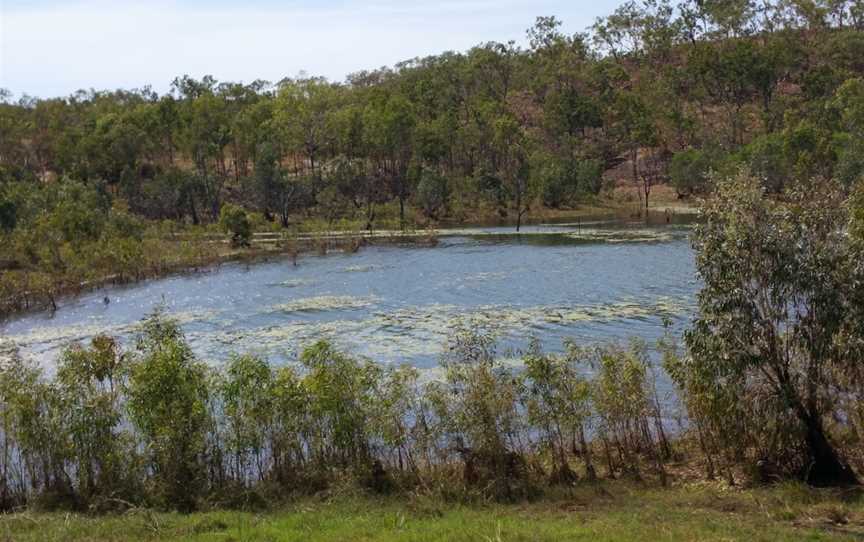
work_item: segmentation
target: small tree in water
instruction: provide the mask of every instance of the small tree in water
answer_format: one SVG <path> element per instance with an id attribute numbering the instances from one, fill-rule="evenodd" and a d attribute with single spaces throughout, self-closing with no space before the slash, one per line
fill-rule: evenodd
<path id="1" fill-rule="evenodd" d="M 244 209 L 238 206 L 230 204 L 225 204 L 222 208 L 219 222 L 221 227 L 228 233 L 232 234 L 232 245 L 237 246 L 249 246 L 252 236 L 252 226 L 248 216 Z"/>
<path id="2" fill-rule="evenodd" d="M 693 243 L 697 253 L 697 269 L 705 285 L 698 296 L 699 314 L 685 338 L 691 355 L 673 376 L 686 391 L 695 387 L 688 375 L 698 375 L 702 389 L 724 389 L 726 383 L 737 386 L 744 410 L 750 413 L 747 447 L 772 455 L 785 468 L 796 458 L 808 482 L 819 485 L 845 485 L 859 482 L 831 440 L 851 419 L 844 406 L 862 400 L 864 389 L 860 367 L 864 330 L 860 320 L 864 269 L 847 233 L 848 208 L 841 190 L 832 182 L 818 181 L 786 194 L 782 202 L 765 199 L 759 181 L 744 171 L 718 185 L 716 196 L 703 205 L 704 224 L 697 228 Z M 707 414 L 718 419 L 730 413 L 718 406 Z M 746 443 L 726 442 L 727 446 L 738 447 Z M 841 403 L 846 397 L 857 397 L 857 401 Z M 775 446 L 784 440 L 789 447 Z"/>

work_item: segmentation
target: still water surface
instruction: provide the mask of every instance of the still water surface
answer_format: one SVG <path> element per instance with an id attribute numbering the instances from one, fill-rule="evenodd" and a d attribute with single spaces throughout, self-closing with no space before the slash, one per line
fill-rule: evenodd
<path id="1" fill-rule="evenodd" d="M 0 324 L 0 339 L 51 368 L 64 345 L 104 331 L 131 341 L 139 321 L 161 303 L 181 324 L 195 352 L 208 363 L 219 364 L 233 352 L 261 354 L 276 363 L 293 361 L 303 347 L 319 339 L 329 339 L 344 348 L 384 363 L 406 362 L 425 369 L 433 369 L 449 341 L 461 328 L 480 328 L 498 336 L 501 353 L 525 347 L 535 337 L 549 350 L 560 350 L 566 337 L 584 344 L 636 336 L 652 342 L 663 333 L 662 320 L 669 317 L 679 334 L 693 314 L 697 284 L 688 226 L 647 227 L 610 223 L 529 226 L 516 236 L 511 228 L 456 229 L 441 237 L 437 248 L 369 246 L 358 253 L 301 257 L 296 267 L 288 259 L 250 265 L 228 264 L 206 273 L 177 276 L 95 292 L 65 301 L 56 313 L 31 314 Z"/>

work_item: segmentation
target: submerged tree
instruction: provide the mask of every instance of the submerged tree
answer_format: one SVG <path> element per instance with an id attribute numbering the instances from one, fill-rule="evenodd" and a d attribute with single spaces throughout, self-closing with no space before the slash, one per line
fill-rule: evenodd
<path id="1" fill-rule="evenodd" d="M 719 389 L 735 384 L 740 391 L 739 399 L 752 417 L 746 421 L 764 453 L 772 453 L 771 442 L 787 439 L 798 454 L 803 474 L 810 483 L 821 485 L 842 485 L 858 483 L 855 475 L 845 463 L 832 440 L 837 434 L 831 429 L 849 423 L 850 415 L 843 407 L 864 399 L 864 382 L 860 369 L 864 331 L 860 321 L 864 271 L 859 264 L 860 258 L 847 234 L 847 206 L 842 192 L 834 183 L 822 181 L 788 193 L 783 203 L 765 199 L 759 181 L 744 171 L 718 185 L 718 194 L 703 207 L 705 223 L 697 229 L 694 244 L 697 254 L 697 267 L 705 286 L 698 296 L 699 314 L 685 338 L 691 353 L 677 379 L 685 382 L 688 375 L 697 375 Z M 726 417 L 729 411 L 717 408 L 709 416 Z M 850 403 L 841 400 L 845 397 L 857 398 Z"/>
<path id="2" fill-rule="evenodd" d="M 252 227 L 247 214 L 243 208 L 232 204 L 226 204 L 222 209 L 220 213 L 220 226 L 228 233 L 232 236 L 231 241 L 233 246 L 249 246 L 252 236 Z"/>

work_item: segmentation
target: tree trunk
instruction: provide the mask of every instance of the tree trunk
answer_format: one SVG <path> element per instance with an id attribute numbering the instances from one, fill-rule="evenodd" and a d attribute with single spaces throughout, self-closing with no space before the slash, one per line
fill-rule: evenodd
<path id="1" fill-rule="evenodd" d="M 587 478 L 591 481 L 595 481 L 597 478 L 596 471 L 593 465 L 591 450 L 589 445 L 585 436 L 584 427 L 580 423 L 579 432 L 579 438 L 582 456 L 585 466 Z"/>
<path id="2" fill-rule="evenodd" d="M 811 463 L 807 471 L 807 482 L 812 485 L 821 487 L 832 486 L 852 486 L 860 483 L 853 471 L 843 463 L 826 436 L 821 422 L 817 417 L 810 415 L 805 419 L 806 429 L 805 441 L 811 456 Z"/>
<path id="3" fill-rule="evenodd" d="M 517 217 L 516 232 L 518 233 L 521 227 L 522 209 L 522 195 L 521 191 L 517 187 L 516 202 Z"/>

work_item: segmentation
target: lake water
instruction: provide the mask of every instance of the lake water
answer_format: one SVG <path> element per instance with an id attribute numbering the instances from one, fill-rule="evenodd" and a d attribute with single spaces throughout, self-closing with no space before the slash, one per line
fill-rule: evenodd
<path id="1" fill-rule="evenodd" d="M 585 344 L 637 336 L 652 342 L 663 334 L 663 319 L 668 317 L 679 334 L 693 314 L 697 287 L 688 226 L 630 226 L 611 222 L 528 226 L 517 236 L 511 228 L 481 228 L 450 231 L 434 248 L 391 246 L 366 247 L 358 253 L 301 256 L 296 266 L 288 259 L 252 264 L 228 264 L 205 273 L 183 275 L 102 290 L 63 301 L 56 313 L 28 314 L 0 325 L 0 336 L 7 346 L 14 343 L 23 355 L 35 357 L 50 369 L 64 345 L 104 332 L 132 341 L 139 321 L 160 304 L 180 322 L 195 352 L 208 363 L 219 364 L 233 352 L 261 354 L 276 363 L 293 361 L 305 345 L 325 338 L 352 352 L 385 363 L 409 363 L 424 369 L 433 369 L 446 345 L 460 329 L 477 328 L 496 334 L 502 355 L 527 345 L 535 337 L 549 350 L 560 350 L 566 337 Z"/>

